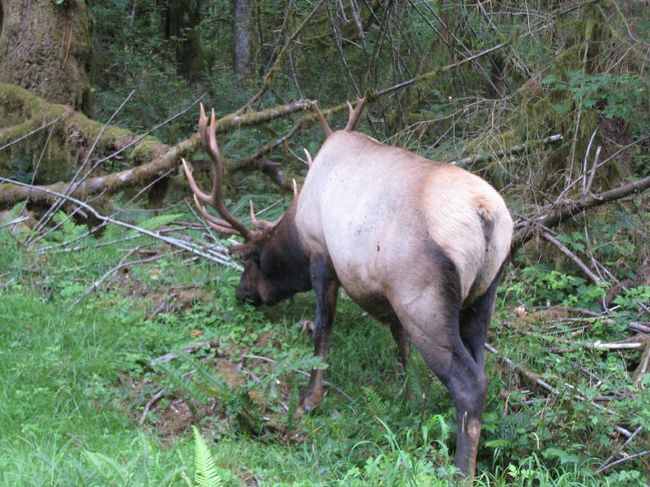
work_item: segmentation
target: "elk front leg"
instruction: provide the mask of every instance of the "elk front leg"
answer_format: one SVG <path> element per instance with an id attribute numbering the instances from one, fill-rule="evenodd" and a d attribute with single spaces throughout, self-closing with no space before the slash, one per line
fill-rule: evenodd
<path id="1" fill-rule="evenodd" d="M 324 360 L 326 360 L 330 345 L 331 339 L 333 320 L 335 312 L 338 287 L 339 283 L 329 258 L 325 256 L 315 256 L 310 263 L 311 278 L 317 301 L 316 318 L 313 329 L 314 347 L 314 354 Z M 307 390 L 300 402 L 298 413 L 309 412 L 321 403 L 323 396 L 323 388 L 322 383 L 323 369 L 313 369 L 311 373 Z"/>

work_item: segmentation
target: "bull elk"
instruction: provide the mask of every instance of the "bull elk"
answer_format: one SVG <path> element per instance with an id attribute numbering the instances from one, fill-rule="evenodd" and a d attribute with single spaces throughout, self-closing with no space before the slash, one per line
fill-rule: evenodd
<path id="1" fill-rule="evenodd" d="M 257 221 L 251 206 L 251 217 L 258 230 L 252 231 L 234 217 L 224 205 L 222 191 L 223 159 L 216 140 L 214 109 L 209 123 L 202 106 L 199 127 L 201 142 L 213 162 L 211 194 L 200 191 L 185 160 L 183 166 L 199 211 L 218 232 L 241 234 L 245 243 L 231 247 L 232 253 L 240 258 L 245 268 L 236 292 L 237 298 L 255 305 L 272 305 L 299 292 L 315 289 L 317 304 L 313 333 L 315 354 L 325 360 L 328 355 L 339 285 L 366 311 L 380 321 L 389 324 L 403 363 L 412 342 L 451 394 L 457 413 L 458 430 L 455 463 L 462 474 L 473 476 L 476 459 L 486 387 L 484 347 L 493 310 L 499 276 L 510 247 L 513 224 L 503 199 L 486 181 L 454 165 L 431 161 L 396 147 L 386 145 L 353 130 L 364 106 L 361 98 L 354 109 L 349 103 L 349 120 L 344 130 L 332 131 L 321 112 L 317 111 L 327 138 L 310 165 L 303 188 L 277 223 Z M 323 370 L 312 370 L 307 389 L 300 402 L 301 413 L 316 408 L 323 398 Z M 217 218 L 205 210 L 206 203 L 214 207 L 222 218 Z"/>

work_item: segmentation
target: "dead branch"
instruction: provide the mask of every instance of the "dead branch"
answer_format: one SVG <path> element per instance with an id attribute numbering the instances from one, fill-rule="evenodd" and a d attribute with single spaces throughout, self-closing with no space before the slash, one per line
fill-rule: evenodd
<path id="1" fill-rule="evenodd" d="M 164 395 L 165 391 L 164 389 L 161 389 L 146 403 L 139 421 L 139 424 L 144 424 L 144 422 L 149 411 L 152 406 Z"/>
<path id="2" fill-rule="evenodd" d="M 550 233 L 545 231 L 541 233 L 545 239 L 560 249 L 561 252 L 563 253 L 572 261 L 596 284 L 598 284 L 602 282 L 600 278 L 591 271 L 583 261 L 576 255 L 571 251 L 560 241 Z"/>
<path id="3" fill-rule="evenodd" d="M 43 187 L 39 187 L 12 181 L 4 177 L 0 177 L 0 183 L 10 183 L 20 188 L 27 188 L 29 192 L 37 196 L 41 193 L 46 193 L 48 199 L 52 201 L 57 198 L 63 198 L 72 203 L 86 210 L 98 220 L 105 223 L 123 227 L 141 234 L 164 242 L 172 246 L 189 252 L 217 263 L 241 270 L 241 266 L 231 259 L 224 247 L 220 248 L 208 250 L 186 240 L 163 235 L 159 232 L 150 231 L 117 219 L 105 216 L 100 213 L 93 207 L 87 203 L 76 198 Z"/>
<path id="4" fill-rule="evenodd" d="M 544 139 L 516 145 L 506 150 L 502 150 L 498 151 L 493 154 L 481 154 L 451 161 L 453 165 L 463 166 L 480 162 L 487 162 L 507 156 L 516 156 L 526 154 L 536 147 L 545 146 L 559 142 L 562 142 L 564 138 L 562 134 L 555 134 Z"/>
<path id="5" fill-rule="evenodd" d="M 549 205 L 540 212 L 541 216 L 531 218 L 521 219 L 515 223 L 515 233 L 511 247 L 511 254 L 537 235 L 543 227 L 552 228 L 558 225 L 585 210 L 597 207 L 616 200 L 635 194 L 642 193 L 650 187 L 650 176 L 641 179 L 595 195 L 584 196 L 575 200 L 565 200 L 555 205 Z"/>
<path id="6" fill-rule="evenodd" d="M 628 439 L 615 450 L 601 465 L 596 471 L 596 473 L 601 473 L 607 470 L 610 466 L 614 457 L 622 451 L 626 446 L 630 444 L 633 440 L 643 429 L 643 427 L 639 426 Z"/>
<path id="7" fill-rule="evenodd" d="M 633 383 L 634 387 L 639 387 L 640 383 L 644 376 L 648 373 L 648 369 L 650 365 L 650 340 L 646 340 L 645 348 L 642 354 L 641 358 L 640 363 L 634 374 Z"/>
<path id="8" fill-rule="evenodd" d="M 641 452 L 631 455 L 625 457 L 609 464 L 603 468 L 598 470 L 598 473 L 602 473 L 612 468 L 613 467 L 629 461 L 632 461 L 641 458 L 650 454 L 650 450 L 646 450 Z"/>
<path id="9" fill-rule="evenodd" d="M 216 342 L 205 341 L 201 341 L 190 344 L 184 348 L 183 347 L 182 353 L 189 354 L 197 352 L 199 350 L 210 350 L 215 347 L 219 345 L 218 341 Z M 175 360 L 179 357 L 175 354 L 170 352 L 151 360 L 150 364 L 152 367 Z"/>
<path id="10" fill-rule="evenodd" d="M 502 362 L 514 371 L 522 380 L 530 385 L 537 386 L 551 395 L 558 397 L 565 395 L 558 389 L 554 387 L 542 379 L 539 374 L 532 372 L 517 364 L 500 352 L 490 344 L 486 342 L 485 349 L 498 356 Z M 569 397 L 589 404 L 597 409 L 604 411 L 611 415 L 618 416 L 617 412 L 611 409 L 597 403 L 579 394 L 573 393 Z M 632 432 L 618 425 L 614 425 L 615 430 L 627 438 L 632 437 Z M 564 384 L 570 389 L 574 391 L 574 387 L 568 384 Z"/>
<path id="11" fill-rule="evenodd" d="M 119 271 L 133 265 L 137 265 L 154 261 L 166 256 L 168 254 L 156 253 L 155 255 L 144 258 L 131 261 L 128 260 L 131 255 L 141 250 L 141 247 L 137 247 L 128 251 L 120 260 L 117 265 L 106 272 L 89 287 L 75 300 L 71 306 L 71 309 L 75 307 L 87 296 L 96 290 L 109 278 Z"/>
<path id="12" fill-rule="evenodd" d="M 127 170 L 103 176 L 86 179 L 83 183 L 78 185 L 70 195 L 82 201 L 100 193 L 110 194 L 126 188 L 145 184 L 161 176 L 177 165 L 182 157 L 188 157 L 199 148 L 199 138 L 196 134 L 172 147 L 161 144 L 156 152 L 160 154 L 150 162 Z M 52 203 L 57 200 L 56 194 L 67 194 L 72 184 L 68 182 L 60 182 L 45 186 L 21 185 L 4 177 L 0 189 L 0 208 L 10 206 L 19 201 L 27 199 L 33 202 L 46 203 Z M 270 121 L 283 116 L 310 108 L 314 103 L 310 100 L 300 100 L 261 111 L 242 114 L 233 113 L 220 118 L 217 122 L 217 132 L 223 132 L 233 128 L 256 125 Z"/>

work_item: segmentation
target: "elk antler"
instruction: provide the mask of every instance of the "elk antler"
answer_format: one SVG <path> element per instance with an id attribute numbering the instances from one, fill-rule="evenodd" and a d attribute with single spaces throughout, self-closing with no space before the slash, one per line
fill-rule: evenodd
<path id="1" fill-rule="evenodd" d="M 316 104 L 315 102 L 314 107 L 316 111 L 322 127 L 326 137 L 327 138 L 332 135 L 333 132 L 324 116 L 319 107 L 317 103 Z"/>
<path id="2" fill-rule="evenodd" d="M 353 131 L 356 125 L 365 105 L 366 99 L 365 97 L 361 98 L 357 98 L 357 102 L 356 107 L 353 108 L 350 102 L 346 100 L 349 110 L 349 114 L 348 121 L 344 130 L 347 131 Z M 333 132 L 319 107 L 317 103 L 314 106 L 326 137 L 327 138 L 332 135 Z"/>
<path id="3" fill-rule="evenodd" d="M 313 163 L 313 160 L 310 154 L 306 148 L 303 148 L 304 151 L 307 159 L 308 166 L 311 167 Z"/>
<path id="4" fill-rule="evenodd" d="M 187 162 L 183 159 L 183 168 L 194 197 L 194 201 L 199 211 L 211 227 L 220 232 L 228 234 L 240 234 L 246 241 L 251 240 L 252 234 L 227 208 L 223 200 L 223 189 L 224 159 L 217 144 L 216 135 L 216 119 L 214 109 L 212 109 L 209 126 L 203 105 L 200 104 L 199 133 L 202 145 L 212 160 L 212 189 L 209 195 L 200 190 L 193 177 Z M 222 216 L 223 220 L 216 218 L 208 213 L 203 204 L 210 204 Z"/>
<path id="5" fill-rule="evenodd" d="M 274 227 L 279 221 L 270 222 L 272 221 L 262 220 L 257 218 L 255 213 L 253 201 L 249 199 L 250 213 L 250 217 L 251 221 L 256 228 L 261 230 L 265 230 Z"/>
<path id="6" fill-rule="evenodd" d="M 365 105 L 366 99 L 365 97 L 361 98 L 357 98 L 357 102 L 356 107 L 353 108 L 350 102 L 346 102 L 348 106 L 349 110 L 349 116 L 348 121 L 344 130 L 347 131 L 353 131 L 356 125 Z"/>

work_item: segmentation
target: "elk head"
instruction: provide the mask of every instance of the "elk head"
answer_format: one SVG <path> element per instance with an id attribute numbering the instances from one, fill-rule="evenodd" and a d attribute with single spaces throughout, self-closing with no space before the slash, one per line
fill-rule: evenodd
<path id="1" fill-rule="evenodd" d="M 244 239 L 244 243 L 231 246 L 230 252 L 242 260 L 244 271 L 236 292 L 237 299 L 256 305 L 272 305 L 291 296 L 297 292 L 309 290 L 311 286 L 309 275 L 309 263 L 301 244 L 293 221 L 297 198 L 297 191 L 294 184 L 294 200 L 283 216 L 276 223 L 257 219 L 251 200 L 250 209 L 251 221 L 256 230 L 250 230 L 229 211 L 224 202 L 223 183 L 225 159 L 222 154 L 216 139 L 216 116 L 213 108 L 209 122 L 201 103 L 199 122 L 199 132 L 201 143 L 211 160 L 212 188 L 209 194 L 202 191 L 194 180 L 189 164 L 183 159 L 182 164 L 192 192 L 195 205 L 210 227 L 223 234 L 230 235 L 239 235 Z M 217 218 L 206 210 L 205 205 L 211 205 L 222 218 Z"/>

